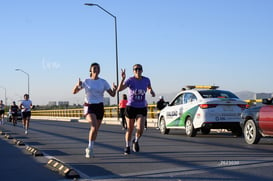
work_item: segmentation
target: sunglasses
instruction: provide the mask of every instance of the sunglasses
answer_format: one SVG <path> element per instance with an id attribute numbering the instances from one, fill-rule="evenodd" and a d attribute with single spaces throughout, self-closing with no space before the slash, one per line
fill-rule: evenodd
<path id="1" fill-rule="evenodd" d="M 134 68 L 134 71 L 142 71 L 142 68 Z"/>

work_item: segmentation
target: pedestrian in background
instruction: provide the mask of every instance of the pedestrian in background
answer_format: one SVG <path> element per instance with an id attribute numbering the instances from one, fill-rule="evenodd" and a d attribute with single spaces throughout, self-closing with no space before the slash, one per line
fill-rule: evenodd
<path id="1" fill-rule="evenodd" d="M 163 96 L 159 96 L 159 100 L 157 102 L 156 106 L 158 111 L 161 111 L 166 105 L 166 103 Z"/>
<path id="2" fill-rule="evenodd" d="M 17 103 L 14 101 L 13 102 L 13 103 L 10 107 L 10 111 L 12 119 L 13 126 L 15 126 L 17 123 L 17 115 L 19 110 L 19 106 L 15 104 Z"/>
<path id="3" fill-rule="evenodd" d="M 19 106 L 22 111 L 23 127 L 25 130 L 25 134 L 28 134 L 28 131 L 30 122 L 31 114 L 32 102 L 33 101 L 29 100 L 29 95 L 27 94 L 24 95 L 24 100 L 21 102 L 20 106 Z"/>
<path id="4" fill-rule="evenodd" d="M 118 91 L 121 91 L 127 88 L 129 88 L 128 102 L 125 110 L 125 114 L 127 123 L 127 130 L 125 134 L 125 147 L 124 154 L 126 155 L 130 154 L 130 144 L 134 127 L 135 122 L 136 124 L 136 128 L 135 137 L 133 140 L 133 151 L 138 153 L 140 149 L 139 144 L 139 140 L 143 133 L 145 121 L 145 117 L 147 116 L 147 106 L 145 96 L 147 91 L 149 91 L 154 98 L 155 94 L 151 85 L 150 79 L 147 77 L 142 76 L 143 68 L 142 70 L 142 65 L 138 64 L 133 65 L 133 70 L 134 76 L 128 78 L 125 82 L 126 76 L 125 70 L 121 70 L 121 76 L 122 78 L 120 83 L 118 87 Z"/>
<path id="5" fill-rule="evenodd" d="M 157 130 L 159 128 L 160 124 L 159 125 L 160 121 L 159 119 L 160 111 L 166 106 L 167 102 L 166 103 L 163 96 L 159 96 L 159 99 L 156 104 L 157 112 L 157 119 L 158 117 L 157 126 Z"/>
<path id="6" fill-rule="evenodd" d="M 123 128 L 123 129 L 127 129 L 127 127 L 125 115 L 125 109 L 128 101 L 127 99 L 127 95 L 125 94 L 124 93 L 122 97 L 123 97 L 119 104 L 120 112 L 120 116 L 122 120 L 121 119 L 121 124 Z"/>
<path id="7" fill-rule="evenodd" d="M 4 106 L 2 99 L 0 102 L 0 125 L 4 125 L 4 120 L 5 108 L 5 104 Z"/>
<path id="8" fill-rule="evenodd" d="M 146 131 L 148 127 L 147 123 L 148 125 L 147 120 L 147 116 L 148 116 L 147 114 L 144 118 L 145 122 L 144 120 L 144 128 Z M 146 104 L 147 112 L 148 114 L 148 104 L 147 100 L 145 100 Z"/>
<path id="9" fill-rule="evenodd" d="M 102 122 L 104 114 L 104 92 L 107 91 L 110 96 L 114 97 L 116 93 L 116 88 L 117 86 L 113 84 L 112 89 L 107 81 L 99 77 L 100 71 L 100 65 L 97 63 L 92 63 L 89 70 L 90 72 L 90 77 L 86 79 L 82 82 L 79 78 L 79 80 L 73 89 L 73 94 L 77 94 L 80 90 L 85 89 L 84 109 L 84 113 L 86 117 L 86 119 L 90 124 L 89 137 L 89 141 L 88 146 L 85 150 L 86 152 L 85 157 L 87 158 L 94 157 L 94 144 L 97 137 L 98 131 Z"/>

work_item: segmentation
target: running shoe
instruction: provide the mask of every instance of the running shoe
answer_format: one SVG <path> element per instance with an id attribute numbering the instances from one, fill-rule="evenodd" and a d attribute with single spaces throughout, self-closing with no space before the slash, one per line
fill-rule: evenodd
<path id="1" fill-rule="evenodd" d="M 138 142 L 135 142 L 135 138 L 133 141 L 133 151 L 135 152 L 139 152 L 140 149 L 139 146 Z"/>
<path id="2" fill-rule="evenodd" d="M 28 131 L 26 129 L 25 132 L 26 136 L 28 133 Z"/>
<path id="3" fill-rule="evenodd" d="M 125 147 L 124 151 L 124 155 L 126 155 L 130 154 L 130 147 L 128 146 L 129 147 Z"/>
<path id="4" fill-rule="evenodd" d="M 93 149 L 86 148 L 85 151 L 86 153 L 85 157 L 87 158 L 94 157 L 94 154 Z"/>

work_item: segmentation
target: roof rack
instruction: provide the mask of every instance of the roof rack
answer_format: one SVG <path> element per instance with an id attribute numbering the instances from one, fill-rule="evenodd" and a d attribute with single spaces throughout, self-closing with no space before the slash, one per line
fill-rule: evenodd
<path id="1" fill-rule="evenodd" d="M 189 89 L 215 89 L 219 88 L 219 86 L 215 86 L 205 85 L 187 85 L 186 87 Z"/>

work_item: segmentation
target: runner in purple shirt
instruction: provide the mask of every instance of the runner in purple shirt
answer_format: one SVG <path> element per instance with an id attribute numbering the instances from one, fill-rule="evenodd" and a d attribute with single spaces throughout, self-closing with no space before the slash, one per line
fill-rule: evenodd
<path id="1" fill-rule="evenodd" d="M 152 96 L 155 97 L 155 94 L 151 86 L 151 83 L 149 78 L 142 76 L 143 68 L 142 70 L 142 65 L 136 63 L 133 67 L 134 76 L 129 78 L 125 81 L 126 75 L 125 70 L 122 70 L 121 77 L 122 75 L 122 79 L 119 85 L 117 90 L 120 91 L 125 90 L 123 89 L 129 88 L 128 101 L 125 111 L 125 113 L 127 124 L 127 130 L 125 136 L 126 148 L 125 146 L 124 154 L 126 155 L 130 154 L 130 142 L 131 140 L 135 122 L 136 122 L 136 128 L 135 137 L 133 140 L 133 148 L 132 148 L 134 152 L 139 152 L 140 149 L 138 141 L 143 133 L 145 121 L 145 117 L 147 116 L 147 106 L 145 96 L 147 91 L 149 91 Z"/>

